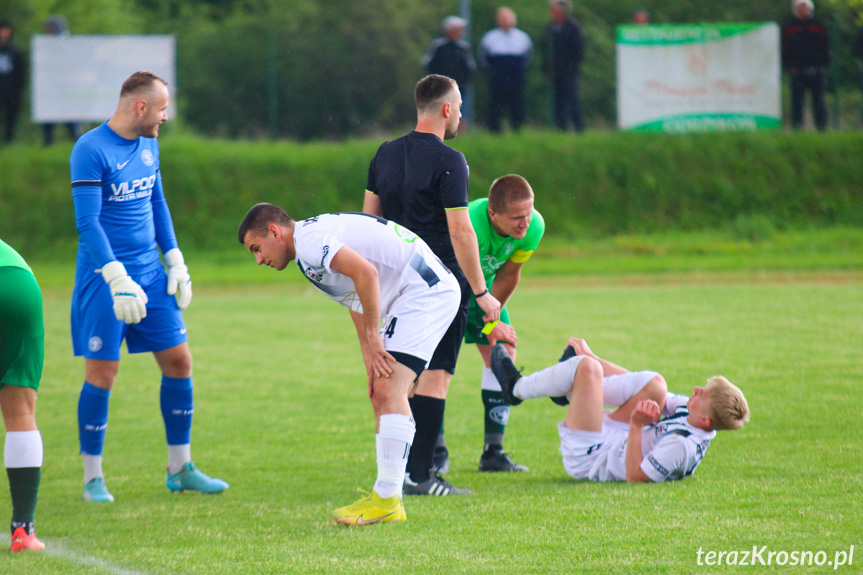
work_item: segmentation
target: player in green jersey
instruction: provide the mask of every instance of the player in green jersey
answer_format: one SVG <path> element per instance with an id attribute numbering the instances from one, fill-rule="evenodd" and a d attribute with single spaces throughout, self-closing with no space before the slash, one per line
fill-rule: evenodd
<path id="1" fill-rule="evenodd" d="M 40 482 L 43 453 L 42 440 L 35 421 L 35 407 L 44 358 L 44 331 L 41 291 L 29 266 L 15 250 L 0 239 L 0 406 L 6 430 L 4 458 L 12 499 L 11 552 L 44 549 L 44 544 L 36 537 L 33 524 Z"/>
<path id="2" fill-rule="evenodd" d="M 518 285 L 523 267 L 537 248 L 545 229 L 544 221 L 540 213 L 534 209 L 534 193 L 527 180 L 515 173 L 497 178 L 490 186 L 489 197 L 471 201 L 468 206 L 471 221 L 476 232 L 482 271 L 493 296 L 501 302 L 501 320 L 486 327 L 482 320 L 483 313 L 471 296 L 464 342 L 476 344 L 484 363 L 481 385 L 485 416 L 484 450 L 479 463 L 479 471 L 528 471 L 527 467 L 513 462 L 503 449 L 503 437 L 509 414 L 509 406 L 503 402 L 501 387 L 490 369 L 490 356 L 492 345 L 499 341 L 506 345 L 510 354 L 515 354 L 517 335 L 511 324 L 506 304 Z M 447 453 L 442 435 L 438 442 L 438 451 L 442 454 Z M 445 471 L 446 456 L 436 458 Z"/>

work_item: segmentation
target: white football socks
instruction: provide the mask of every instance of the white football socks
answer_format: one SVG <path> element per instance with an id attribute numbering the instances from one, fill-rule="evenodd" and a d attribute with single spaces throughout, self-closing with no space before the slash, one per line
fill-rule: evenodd
<path id="1" fill-rule="evenodd" d="M 501 388 L 500 384 L 497 379 L 494 375 L 490 367 L 483 367 L 482 377 L 481 382 L 481 389 L 483 390 L 500 392 Z"/>
<path id="2" fill-rule="evenodd" d="M 6 432 L 4 451 L 4 463 L 6 468 L 28 468 L 41 467 L 43 462 L 43 445 L 41 435 L 37 429 L 32 431 L 12 432 Z"/>
<path id="3" fill-rule="evenodd" d="M 103 477 L 102 464 L 102 455 L 94 455 L 84 454 L 82 455 L 84 466 L 84 481 L 85 485 L 91 480 L 97 477 Z"/>
<path id="4" fill-rule="evenodd" d="M 387 498 L 401 494 L 403 486 L 409 450 L 412 444 L 416 429 L 414 420 L 410 416 L 395 414 L 385 414 L 380 416 L 379 434 L 376 435 L 377 477 L 373 490 L 382 498 Z"/>
<path id="5" fill-rule="evenodd" d="M 168 472 L 174 474 L 179 472 L 186 463 L 191 461 L 191 457 L 190 453 L 191 449 L 190 444 L 183 444 L 181 445 L 168 445 L 168 453 L 169 457 Z"/>
<path id="6" fill-rule="evenodd" d="M 564 396 L 571 392 L 577 367 L 582 356 L 576 356 L 567 360 L 526 376 L 521 377 L 514 386 L 513 393 L 517 398 L 528 399 L 544 397 L 557 397 Z"/>

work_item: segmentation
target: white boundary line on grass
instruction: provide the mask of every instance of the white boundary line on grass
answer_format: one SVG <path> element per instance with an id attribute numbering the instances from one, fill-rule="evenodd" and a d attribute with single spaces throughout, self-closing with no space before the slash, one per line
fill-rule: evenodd
<path id="1" fill-rule="evenodd" d="M 83 555 L 69 549 L 55 541 L 50 541 L 43 538 L 42 540 L 45 544 L 45 549 L 34 553 L 44 553 L 53 557 L 64 559 L 72 563 L 97 568 L 114 575 L 147 575 L 146 572 L 121 567 L 103 559 L 95 557 Z"/>

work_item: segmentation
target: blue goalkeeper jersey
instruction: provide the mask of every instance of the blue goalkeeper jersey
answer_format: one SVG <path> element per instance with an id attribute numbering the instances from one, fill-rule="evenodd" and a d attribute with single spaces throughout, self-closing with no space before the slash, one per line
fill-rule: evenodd
<path id="1" fill-rule="evenodd" d="M 121 261 L 129 274 L 142 274 L 158 268 L 161 264 L 158 247 L 164 252 L 177 247 L 173 225 L 161 182 L 158 142 L 156 138 L 139 137 L 135 140 L 129 140 L 118 135 L 106 122 L 81 137 L 73 148 L 70 160 L 71 184 L 79 239 L 77 261 L 78 273 L 89 273 L 114 260 Z"/>

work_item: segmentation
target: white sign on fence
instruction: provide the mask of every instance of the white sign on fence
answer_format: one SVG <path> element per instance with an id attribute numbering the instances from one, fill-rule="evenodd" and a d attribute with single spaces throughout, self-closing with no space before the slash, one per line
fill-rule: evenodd
<path id="1" fill-rule="evenodd" d="M 645 25 L 624 25 L 617 28 L 617 70 L 618 126 L 625 130 L 676 132 L 777 128 L 781 125 L 779 29 L 775 23 L 722 23 L 717 24 Z"/>
<path id="2" fill-rule="evenodd" d="M 107 36 L 85 35 L 58 36 L 52 35 L 35 35 L 31 42 L 32 68 L 32 120 L 37 123 L 91 121 L 104 121 L 112 116 L 116 108 L 122 82 L 135 71 L 149 70 L 167 80 L 172 97 L 169 112 L 172 117 L 175 107 L 176 72 L 175 67 L 175 40 L 173 36 L 159 35 L 148 36 L 138 35 Z"/>

